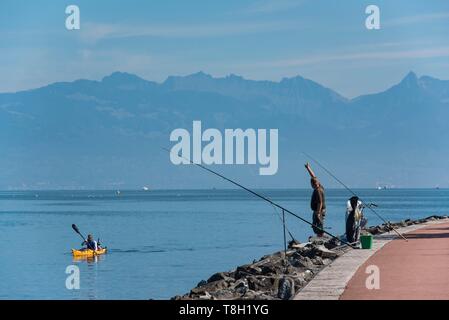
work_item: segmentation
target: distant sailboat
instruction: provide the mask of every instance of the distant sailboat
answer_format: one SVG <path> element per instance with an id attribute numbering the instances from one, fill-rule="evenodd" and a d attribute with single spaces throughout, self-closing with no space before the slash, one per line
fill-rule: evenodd
<path id="1" fill-rule="evenodd" d="M 120 190 L 117 190 L 116 193 L 117 196 L 120 196 L 121 193 Z"/>

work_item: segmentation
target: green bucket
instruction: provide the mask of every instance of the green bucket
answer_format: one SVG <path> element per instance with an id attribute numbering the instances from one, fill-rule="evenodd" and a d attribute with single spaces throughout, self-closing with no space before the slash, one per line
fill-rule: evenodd
<path id="1" fill-rule="evenodd" d="M 361 235 L 360 238 L 361 245 L 362 249 L 372 249 L 373 240 L 373 236 L 371 235 Z"/>

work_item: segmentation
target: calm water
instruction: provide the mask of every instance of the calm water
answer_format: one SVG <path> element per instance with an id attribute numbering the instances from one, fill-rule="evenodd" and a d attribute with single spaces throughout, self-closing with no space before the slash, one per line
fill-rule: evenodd
<path id="1" fill-rule="evenodd" d="M 164 299 L 187 292 L 201 280 L 218 271 L 224 271 L 283 248 L 282 224 L 273 207 L 239 190 L 198 191 L 123 191 L 119 197 L 112 191 L 54 191 L 0 192 L 0 299 Z M 357 190 L 359 194 L 367 200 L 379 204 L 378 212 L 390 220 L 424 217 L 431 214 L 449 214 L 449 190 Z M 70 227 L 75 222 L 84 234 L 94 233 L 111 251 L 96 262 L 74 261 L 69 250 L 80 246 L 81 239 Z M 263 190 L 262 192 L 305 218 L 310 219 L 309 204 L 310 190 Z M 327 190 L 327 224 L 333 233 L 342 234 L 345 204 L 349 194 L 343 190 Z M 67 290 L 65 286 L 65 268 L 73 264 L 79 266 L 81 273 L 81 290 Z M 288 228 L 299 240 L 305 240 L 311 233 L 311 228 L 295 218 L 287 217 Z M 370 225 L 380 223 L 378 219 L 367 211 Z"/>

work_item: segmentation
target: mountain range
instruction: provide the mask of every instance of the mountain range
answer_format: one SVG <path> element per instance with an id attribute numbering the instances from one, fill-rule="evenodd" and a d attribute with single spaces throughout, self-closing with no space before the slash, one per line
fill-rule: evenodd
<path id="1" fill-rule="evenodd" d="M 191 166 L 174 166 L 161 148 L 170 146 L 169 135 L 176 127 L 191 130 L 193 120 L 201 120 L 204 128 L 279 128 L 279 172 L 274 176 L 257 176 L 257 166 L 214 166 L 215 169 L 254 187 L 308 187 L 308 180 L 302 164 L 307 160 L 301 152 L 311 153 L 348 184 L 355 187 L 395 186 L 400 187 L 449 187 L 448 155 L 449 81 L 408 73 L 401 82 L 382 92 L 347 99 L 331 89 L 300 76 L 285 78 L 278 82 L 248 80 L 236 75 L 216 78 L 202 72 L 184 76 L 171 76 L 161 83 L 148 81 L 130 73 L 115 72 L 99 81 L 83 80 L 55 83 L 32 90 L 0 94 L 0 148 L 2 152 L 0 178 L 0 189 L 121 189 L 148 186 L 155 188 L 196 188 L 229 187 L 225 183 Z M 326 186 L 338 186 L 324 172 L 317 170 Z"/>

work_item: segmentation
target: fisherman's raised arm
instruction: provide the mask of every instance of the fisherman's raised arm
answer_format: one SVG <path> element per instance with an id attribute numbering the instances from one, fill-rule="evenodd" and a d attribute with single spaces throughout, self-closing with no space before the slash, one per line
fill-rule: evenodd
<path id="1" fill-rule="evenodd" d="M 311 178 L 315 178 L 315 179 L 317 178 L 312 169 L 309 163 L 308 162 L 305 164 L 305 168 L 306 168 L 308 172 L 311 177 Z"/>

